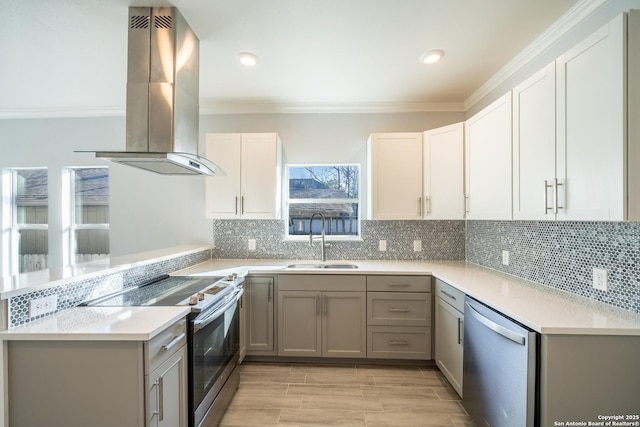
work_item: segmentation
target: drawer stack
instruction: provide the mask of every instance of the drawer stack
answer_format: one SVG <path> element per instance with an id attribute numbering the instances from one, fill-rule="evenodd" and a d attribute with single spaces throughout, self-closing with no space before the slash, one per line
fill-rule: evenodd
<path id="1" fill-rule="evenodd" d="M 432 358 L 432 347 L 431 276 L 367 276 L 367 358 L 405 359 L 428 360 Z"/>

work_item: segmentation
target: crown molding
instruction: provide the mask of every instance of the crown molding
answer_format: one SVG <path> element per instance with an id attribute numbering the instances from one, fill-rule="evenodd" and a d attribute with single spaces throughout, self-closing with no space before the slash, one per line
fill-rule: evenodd
<path id="1" fill-rule="evenodd" d="M 273 114 L 286 114 L 323 113 L 327 114 L 336 113 L 340 114 L 351 113 L 404 113 L 427 112 L 465 112 L 465 105 L 461 102 L 438 103 L 418 102 L 365 102 L 343 103 L 277 103 L 255 102 L 223 102 L 219 103 L 200 104 L 200 114 L 258 114 L 262 113 Z"/>
<path id="2" fill-rule="evenodd" d="M 581 0 L 542 33 L 495 74 L 468 98 L 464 102 L 465 110 L 469 109 L 520 70 L 539 55 L 549 48 L 577 25 L 584 20 L 596 10 L 602 6 L 610 2 L 612 0 Z"/>
<path id="3" fill-rule="evenodd" d="M 36 108 L 14 109 L 0 109 L 0 119 L 28 119 L 51 118 L 70 118 L 93 117 L 110 117 L 125 116 L 125 108 L 123 107 L 90 107 L 68 108 Z"/>

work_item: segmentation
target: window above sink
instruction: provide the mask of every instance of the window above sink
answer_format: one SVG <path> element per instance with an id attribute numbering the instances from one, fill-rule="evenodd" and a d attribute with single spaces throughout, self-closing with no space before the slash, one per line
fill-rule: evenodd
<path id="1" fill-rule="evenodd" d="M 326 240 L 360 240 L 360 166 L 355 164 L 333 164 L 297 165 L 291 164 L 285 166 L 286 180 L 286 240 L 308 240 L 311 226 L 311 216 L 315 213 L 321 213 L 325 219 L 324 227 Z M 323 224 L 316 218 L 312 225 L 314 235 L 321 234 Z"/>

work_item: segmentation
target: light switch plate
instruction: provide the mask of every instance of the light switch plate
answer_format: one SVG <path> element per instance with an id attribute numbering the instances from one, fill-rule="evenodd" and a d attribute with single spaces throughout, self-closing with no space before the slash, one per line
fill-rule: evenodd
<path id="1" fill-rule="evenodd" d="M 510 265 L 509 264 L 509 251 L 503 250 L 502 253 L 502 264 L 506 266 Z"/>
<path id="2" fill-rule="evenodd" d="M 379 243 L 379 251 L 386 251 L 387 249 L 387 241 L 385 240 L 380 240 Z"/>
<path id="3" fill-rule="evenodd" d="M 413 248 L 414 252 L 418 252 L 422 251 L 422 241 L 420 240 L 414 240 L 413 243 Z"/>
<path id="4" fill-rule="evenodd" d="M 256 240 L 254 239 L 248 239 L 248 250 L 251 251 L 255 251 L 256 249 Z"/>

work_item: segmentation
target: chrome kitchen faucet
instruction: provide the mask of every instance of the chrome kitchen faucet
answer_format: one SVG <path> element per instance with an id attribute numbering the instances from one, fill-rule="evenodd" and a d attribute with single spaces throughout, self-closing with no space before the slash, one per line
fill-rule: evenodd
<path id="1" fill-rule="evenodd" d="M 310 246 L 313 247 L 313 221 L 316 216 L 320 216 L 322 222 L 321 233 L 321 259 L 323 262 L 326 261 L 326 254 L 325 250 L 326 246 L 325 239 L 325 218 L 323 214 L 319 212 L 316 212 L 311 215 L 309 227 L 310 227 L 309 240 Z"/>

